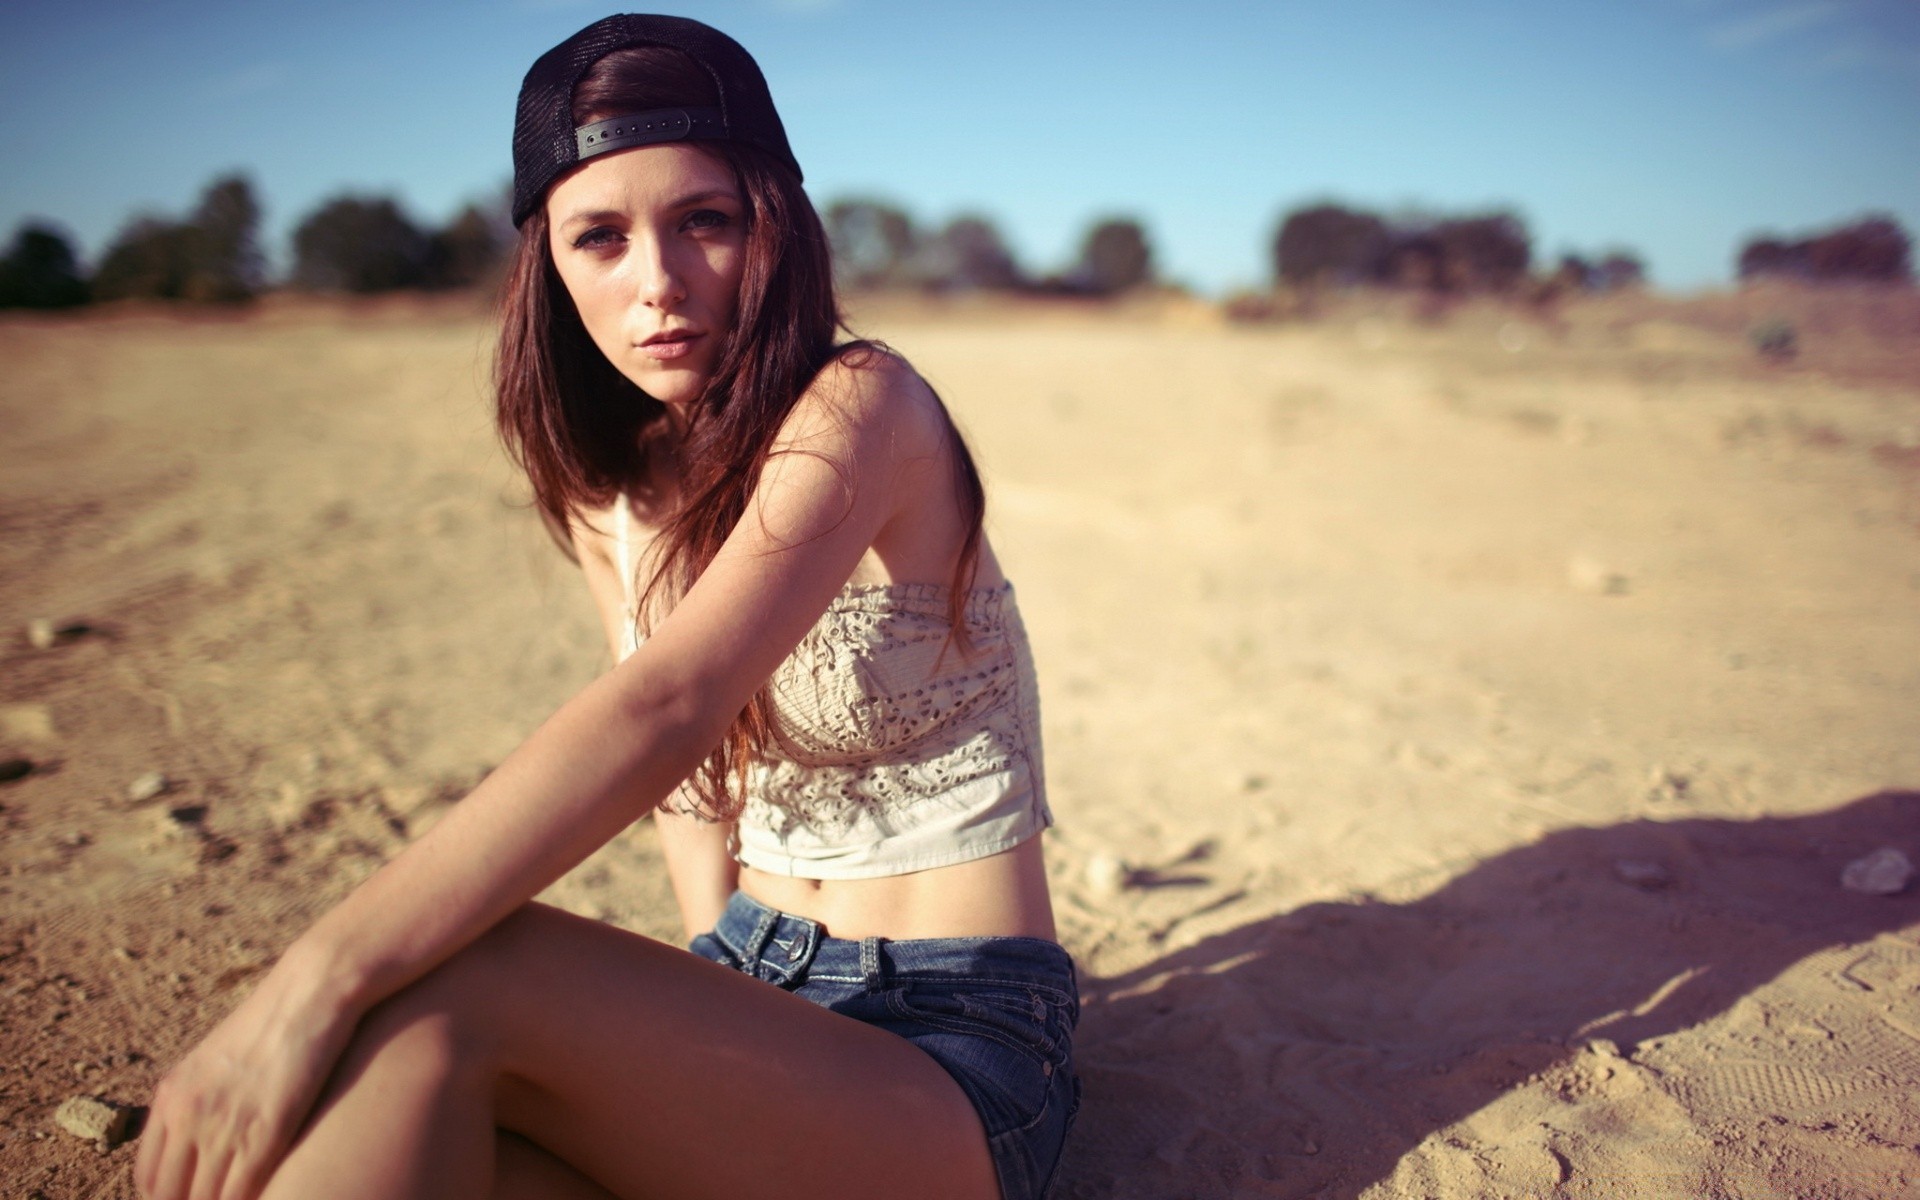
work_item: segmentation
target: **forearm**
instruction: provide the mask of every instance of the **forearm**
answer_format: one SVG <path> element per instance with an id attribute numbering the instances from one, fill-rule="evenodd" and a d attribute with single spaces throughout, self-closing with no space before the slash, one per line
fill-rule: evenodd
<path id="1" fill-rule="evenodd" d="M 617 671 L 601 677 L 568 702 L 422 838 L 384 866 L 311 928 L 286 955 L 290 971 L 326 979 L 322 992 L 351 1018 L 406 986 L 479 936 L 658 803 L 699 758 L 699 748 L 720 734 L 676 705 L 635 695 L 630 676 Z"/>
<path id="2" fill-rule="evenodd" d="M 672 812 L 663 807 L 655 809 L 653 816 L 688 939 L 713 928 L 737 885 L 739 870 L 727 847 L 734 827 L 732 822 L 710 822 L 690 814 Z"/>

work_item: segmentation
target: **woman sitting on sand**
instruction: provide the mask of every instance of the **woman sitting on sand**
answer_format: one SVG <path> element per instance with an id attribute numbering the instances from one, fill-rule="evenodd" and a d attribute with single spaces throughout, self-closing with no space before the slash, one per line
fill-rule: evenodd
<path id="1" fill-rule="evenodd" d="M 1079 1101 L 1069 1045 L 1078 1010 L 1072 961 L 1056 940 L 1038 834 L 1052 821 L 1044 797 L 1032 662 L 1011 590 L 981 532 L 982 491 L 967 451 L 937 397 L 904 361 L 872 345 L 839 346 L 826 242 L 756 64 L 735 42 L 692 20 L 624 16 L 596 23 L 537 60 L 523 83 L 514 138 L 517 254 L 508 289 L 497 370 L 500 427 L 547 519 L 582 567 L 619 662 L 558 711 L 443 820 L 322 918 L 157 1089 L 135 1172 L 146 1197 L 624 1196 L 1035 1197 L 1045 1192 Z M 644 813 L 653 812 L 694 953 L 532 903 L 534 895 Z"/>

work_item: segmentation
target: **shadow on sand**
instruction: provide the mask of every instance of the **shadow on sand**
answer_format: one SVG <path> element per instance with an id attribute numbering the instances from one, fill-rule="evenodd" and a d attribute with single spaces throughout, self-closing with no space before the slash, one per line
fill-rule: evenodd
<path id="1" fill-rule="evenodd" d="M 1920 837 L 1920 791 L 1881 791 L 1819 815 L 1751 820 L 1683 819 L 1564 830 L 1487 860 L 1417 902 L 1321 903 L 1217 935 L 1117 977 L 1088 980 L 1077 1048 L 1087 1096 L 1060 1178 L 1062 1196 L 1241 1195 L 1352 1197 L 1389 1176 L 1409 1150 L 1539 1076 L 1571 1103 L 1588 1081 L 1614 1078 L 1682 1108 L 1720 1086 L 1727 1110 L 1818 1129 L 1819 1108 L 1836 1100 L 1872 1104 L 1874 1094 L 1920 1084 L 1920 944 L 1883 934 L 1920 923 L 1920 895 L 1858 896 L 1837 885 L 1846 862 L 1885 844 L 1912 851 Z M 1662 1057 L 1662 1039 L 1736 1007 L 1742 998 L 1789 970 L 1820 985 L 1784 990 L 1781 1003 L 1806 1009 L 1804 1031 L 1853 1073 L 1792 1072 L 1771 1063 L 1766 1039 L 1796 1036 L 1771 995 L 1754 1037 L 1730 1049 L 1754 1065 L 1746 1076 L 1716 1085 L 1719 1056 Z M 1851 1006 L 1855 1045 L 1820 1025 L 1820 1004 Z M 1546 1193 L 1575 1168 L 1546 1141 L 1539 1150 Z"/>

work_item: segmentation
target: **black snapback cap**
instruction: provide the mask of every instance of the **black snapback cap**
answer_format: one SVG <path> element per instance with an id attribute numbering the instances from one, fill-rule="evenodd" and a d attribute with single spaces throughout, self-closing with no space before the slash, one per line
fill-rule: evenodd
<path id="1" fill-rule="evenodd" d="M 517 227 L 538 208 L 548 185 L 557 177 L 591 156 L 637 145 L 688 139 L 730 140 L 760 147 L 801 176 L 765 81 L 754 59 L 734 39 L 700 22 L 674 16 L 625 14 L 612 16 L 591 24 L 538 58 L 524 78 L 518 100 L 513 141 L 514 180 L 513 221 Z M 628 114 L 576 128 L 572 120 L 573 91 L 593 63 L 610 52 L 636 46 L 663 46 L 685 53 L 711 75 L 720 98 L 719 108 L 671 108 Z"/>

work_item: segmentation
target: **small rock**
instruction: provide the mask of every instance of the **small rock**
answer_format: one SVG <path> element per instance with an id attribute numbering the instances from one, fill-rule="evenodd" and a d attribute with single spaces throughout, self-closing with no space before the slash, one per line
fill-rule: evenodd
<path id="1" fill-rule="evenodd" d="M 1099 897 L 1110 898 L 1119 894 L 1126 885 L 1130 873 L 1126 863 L 1113 856 L 1102 853 L 1091 857 L 1085 868 L 1085 878 L 1089 890 Z"/>
<path id="2" fill-rule="evenodd" d="M 62 641 L 81 636 L 91 631 L 90 627 L 78 620 L 58 620 L 41 617 L 28 621 L 25 632 L 28 641 L 36 650 L 50 650 Z"/>
<path id="3" fill-rule="evenodd" d="M 11 782 L 25 777 L 32 772 L 34 764 L 28 758 L 12 758 L 0 759 L 0 783 Z"/>
<path id="4" fill-rule="evenodd" d="M 1658 890 L 1669 886 L 1673 881 L 1670 872 L 1659 862 L 1621 859 L 1614 863 L 1614 873 L 1619 880 L 1632 886 L 1647 890 Z"/>
<path id="5" fill-rule="evenodd" d="M 128 799 L 135 803 L 142 803 L 158 797 L 168 791 L 169 781 L 165 775 L 157 771 L 146 773 L 133 780 L 127 790 Z"/>
<path id="6" fill-rule="evenodd" d="M 0 704 L 0 734 L 11 740 L 49 743 L 59 740 L 48 705 L 38 703 Z"/>
<path id="7" fill-rule="evenodd" d="M 62 1103 L 55 1115 L 55 1121 L 61 1128 L 77 1137 L 102 1143 L 110 1148 L 126 1141 L 135 1111 L 133 1107 L 89 1096 L 74 1096 Z"/>
<path id="8" fill-rule="evenodd" d="M 1579 590 L 1602 595 L 1624 595 L 1630 591 L 1630 581 L 1627 575 L 1612 569 L 1606 564 L 1587 556 L 1577 556 L 1568 562 L 1567 575 L 1569 584 Z"/>
<path id="9" fill-rule="evenodd" d="M 1649 773 L 1648 799 L 1655 801 L 1681 801 L 1691 799 L 1690 792 L 1693 786 L 1693 778 L 1689 774 L 1657 765 Z"/>
<path id="10" fill-rule="evenodd" d="M 1884 847 L 1846 865 L 1841 876 L 1841 884 L 1846 890 L 1869 895 L 1895 895 L 1905 890 L 1914 875 L 1914 867 L 1905 854 L 1894 848 Z"/>

